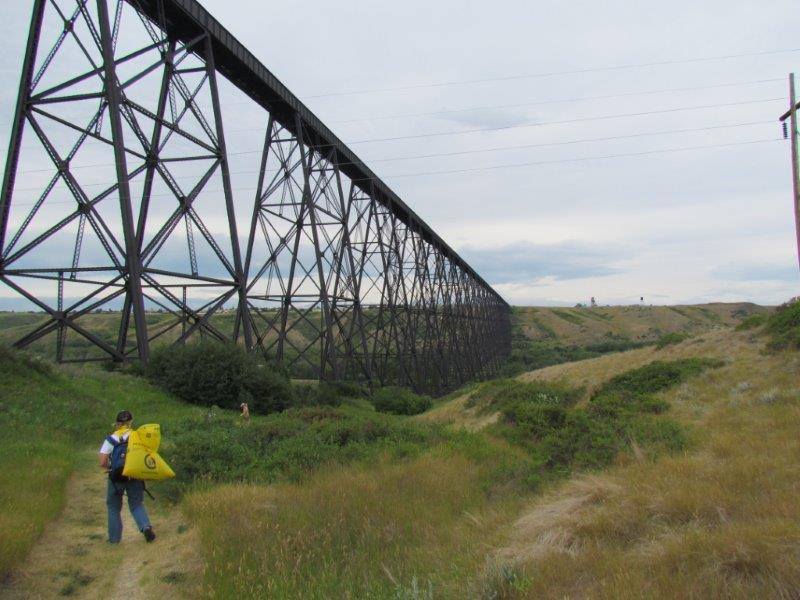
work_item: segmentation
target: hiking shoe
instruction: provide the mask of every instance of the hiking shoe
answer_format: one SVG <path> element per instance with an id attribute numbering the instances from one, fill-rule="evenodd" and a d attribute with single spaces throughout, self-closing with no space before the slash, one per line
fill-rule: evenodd
<path id="1" fill-rule="evenodd" d="M 142 531 L 143 534 L 147 543 L 153 542 L 155 540 L 156 536 L 152 529 L 152 527 L 148 527 Z"/>

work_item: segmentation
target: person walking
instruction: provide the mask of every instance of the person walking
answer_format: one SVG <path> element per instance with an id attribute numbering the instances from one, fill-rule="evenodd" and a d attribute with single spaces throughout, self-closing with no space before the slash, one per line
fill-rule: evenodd
<path id="1" fill-rule="evenodd" d="M 123 476 L 122 471 L 133 419 L 132 414 L 127 410 L 122 410 L 117 414 L 115 427 L 115 431 L 104 440 L 99 452 L 99 460 L 100 466 L 108 475 L 108 481 L 106 499 L 108 515 L 108 542 L 112 544 L 118 544 L 121 540 L 123 526 L 121 518 L 122 496 L 127 493 L 128 497 L 128 506 L 138 528 L 144 535 L 146 542 L 153 542 L 156 537 L 149 520 L 143 501 L 145 486 L 143 481 L 131 479 Z"/>

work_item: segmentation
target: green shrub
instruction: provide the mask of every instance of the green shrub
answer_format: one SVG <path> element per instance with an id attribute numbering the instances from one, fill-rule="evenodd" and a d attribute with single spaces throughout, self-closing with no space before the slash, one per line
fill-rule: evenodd
<path id="1" fill-rule="evenodd" d="M 587 345 L 582 347 L 573 345 L 562 345 L 552 340 L 530 340 L 520 333 L 512 338 L 512 349 L 500 373 L 504 377 L 511 377 L 520 373 L 538 369 L 553 365 L 593 358 L 612 352 L 619 352 L 646 346 L 649 342 L 636 342 L 626 339 L 609 340 Z"/>
<path id="2" fill-rule="evenodd" d="M 423 395 L 416 394 L 412 391 L 404 388 L 392 386 L 387 386 L 376 390 L 370 399 L 370 401 L 377 411 L 401 415 L 413 415 L 422 413 L 429 409 L 432 405 L 432 401 L 430 397 Z"/>
<path id="3" fill-rule="evenodd" d="M 620 438 L 612 420 L 595 418 L 583 409 L 575 409 L 567 414 L 563 426 L 553 430 L 544 440 L 540 451 L 545 458 L 548 466 L 557 470 L 563 470 L 570 467 L 581 469 L 589 469 L 600 468 L 611 463 L 621 449 L 624 440 Z"/>
<path id="4" fill-rule="evenodd" d="M 768 314 L 751 314 L 742 320 L 735 328 L 738 331 L 743 331 L 750 330 L 762 327 L 767 322 L 768 318 Z"/>
<path id="5" fill-rule="evenodd" d="M 186 420 L 164 435 L 169 441 L 170 463 L 178 474 L 180 486 L 197 480 L 268 482 L 283 480 L 299 480 L 324 464 L 349 462 L 373 458 L 383 453 L 406 455 L 417 453 L 433 439 L 438 439 L 437 429 L 383 414 L 328 406 L 318 406 L 289 409 L 244 423 L 234 415 L 221 413 L 201 419 Z"/>
<path id="6" fill-rule="evenodd" d="M 337 388 L 324 382 L 317 384 L 292 384 L 292 405 L 296 407 L 313 406 L 338 406 L 342 404 L 343 397 Z"/>
<path id="7" fill-rule="evenodd" d="M 723 366 L 722 362 L 716 359 L 700 358 L 690 358 L 672 361 L 656 361 L 639 368 L 626 372 L 614 377 L 607 382 L 595 393 L 594 398 L 611 393 L 648 394 L 663 390 L 682 382 L 691 376 L 698 374 L 708 368 Z"/>
<path id="8" fill-rule="evenodd" d="M 722 365 L 717 360 L 694 358 L 667 362 L 655 362 L 614 377 L 598 390 L 586 406 L 575 406 L 582 392 L 556 383 L 497 380 L 484 384 L 472 394 L 471 403 L 485 410 L 500 410 L 501 417 L 491 430 L 513 444 L 527 450 L 539 466 L 540 476 L 547 473 L 564 474 L 573 469 L 592 469 L 604 467 L 612 462 L 619 452 L 627 448 L 634 442 L 643 447 L 653 456 L 661 452 L 674 452 L 685 448 L 687 440 L 684 430 L 679 424 L 660 415 L 669 409 L 669 403 L 653 394 L 677 384 L 705 369 Z"/>
<path id="9" fill-rule="evenodd" d="M 182 346 L 163 346 L 154 351 L 146 371 L 146 376 L 168 391 L 184 401 L 205 406 L 217 406 L 236 410 L 242 402 L 248 402 L 251 411 L 257 413 L 270 413 L 285 409 L 292 404 L 292 389 L 286 376 L 237 345 L 211 342 L 203 342 Z"/>
<path id="10" fill-rule="evenodd" d="M 672 332 L 664 335 L 660 337 L 656 344 L 657 349 L 662 349 L 668 346 L 680 343 L 691 337 L 687 334 L 678 332 Z"/>
<path id="11" fill-rule="evenodd" d="M 782 305 L 772 314 L 768 317 L 764 331 L 771 337 L 768 347 L 773 350 L 788 349 L 800 349 L 800 296 Z"/>

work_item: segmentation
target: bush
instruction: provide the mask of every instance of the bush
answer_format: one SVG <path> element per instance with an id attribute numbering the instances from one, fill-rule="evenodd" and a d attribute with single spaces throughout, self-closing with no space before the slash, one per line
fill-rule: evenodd
<path id="1" fill-rule="evenodd" d="M 664 335 L 657 341 L 656 346 L 658 349 L 662 349 L 668 346 L 680 343 L 684 341 L 690 337 L 688 334 L 676 332 L 672 332 Z"/>
<path id="2" fill-rule="evenodd" d="M 614 377 L 604 384 L 595 394 L 593 399 L 606 394 L 612 393 L 633 394 L 637 395 L 654 393 L 668 388 L 682 382 L 689 377 L 698 374 L 708 368 L 723 366 L 722 362 L 716 359 L 700 358 L 691 358 L 672 361 L 655 361 L 644 366 L 621 374 Z"/>
<path id="3" fill-rule="evenodd" d="M 800 297 L 793 299 L 779 307 L 767 320 L 764 330 L 771 338 L 768 347 L 773 350 L 788 349 L 800 349 Z"/>
<path id="4" fill-rule="evenodd" d="M 369 400 L 377 411 L 401 415 L 413 415 L 422 413 L 429 409 L 432 405 L 432 401 L 430 397 L 416 394 L 410 390 L 404 388 L 392 386 L 377 389 Z"/>
<path id="5" fill-rule="evenodd" d="M 211 342 L 202 342 L 183 346 L 163 346 L 154 351 L 146 370 L 146 376 L 168 391 L 184 401 L 205 406 L 218 406 L 222 408 L 237 409 L 242 402 L 247 402 L 253 413 L 270 413 L 286 409 L 292 403 L 292 391 L 287 377 L 237 345 Z"/>
<path id="6" fill-rule="evenodd" d="M 669 409 L 669 403 L 653 394 L 677 384 L 707 368 L 721 365 L 719 361 L 695 358 L 668 362 L 655 362 L 614 377 L 597 391 L 587 406 L 575 406 L 582 392 L 556 383 L 536 382 L 525 383 L 514 380 L 497 380 L 483 385 L 472 395 L 472 406 L 483 404 L 483 410 L 499 409 L 502 417 L 492 428 L 509 442 L 527 449 L 543 472 L 565 473 L 573 469 L 599 469 L 613 462 L 618 453 L 635 442 L 648 449 L 654 455 L 660 452 L 673 452 L 684 448 L 687 442 L 683 428 L 677 423 L 660 415 Z"/>
<path id="7" fill-rule="evenodd" d="M 525 372 L 561 363 L 578 361 L 597 357 L 607 353 L 624 351 L 647 346 L 648 342 L 636 342 L 625 339 L 617 339 L 600 342 L 582 347 L 561 345 L 551 340 L 539 341 L 528 340 L 523 334 L 514 334 L 512 341 L 512 349 L 501 371 L 501 376 L 510 377 Z"/>
<path id="8" fill-rule="evenodd" d="M 743 319 L 735 328 L 738 331 L 743 331 L 755 329 L 761 327 L 768 321 L 768 314 L 752 314 Z"/>
<path id="9" fill-rule="evenodd" d="M 180 479 L 179 484 L 186 484 L 196 480 L 270 482 L 281 480 L 298 480 L 326 463 L 344 463 L 372 458 L 384 453 L 407 455 L 418 452 L 436 437 L 436 429 L 378 413 L 325 406 L 290 409 L 242 424 L 236 416 L 223 413 L 203 419 L 185 420 L 169 433 L 170 446 L 169 451 L 170 462 Z"/>

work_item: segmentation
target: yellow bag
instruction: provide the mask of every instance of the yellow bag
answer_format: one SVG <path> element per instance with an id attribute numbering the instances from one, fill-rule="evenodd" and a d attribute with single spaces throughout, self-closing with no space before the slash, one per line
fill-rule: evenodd
<path id="1" fill-rule="evenodd" d="M 158 424 L 146 424 L 141 426 L 136 430 L 139 440 L 146 448 L 152 452 L 158 452 L 161 440 L 160 425 Z"/>
<path id="2" fill-rule="evenodd" d="M 156 451 L 160 444 L 160 426 L 156 424 L 142 425 L 137 431 L 131 431 L 128 441 L 128 448 L 123 471 L 123 475 L 132 479 L 153 481 L 166 479 L 174 477 L 175 473 Z"/>

